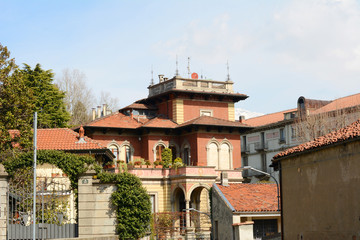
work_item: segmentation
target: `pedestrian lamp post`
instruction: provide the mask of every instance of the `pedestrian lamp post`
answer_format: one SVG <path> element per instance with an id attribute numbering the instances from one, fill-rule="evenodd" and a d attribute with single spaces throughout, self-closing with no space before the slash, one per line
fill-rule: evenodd
<path id="1" fill-rule="evenodd" d="M 270 177 L 275 181 L 277 188 L 277 197 L 278 207 L 277 211 L 280 211 L 280 199 L 279 190 L 279 186 L 278 182 L 275 177 L 268 173 L 252 167 L 250 166 L 245 166 L 241 168 L 238 169 L 243 170 L 250 170 L 261 173 L 262 174 L 266 175 Z"/>

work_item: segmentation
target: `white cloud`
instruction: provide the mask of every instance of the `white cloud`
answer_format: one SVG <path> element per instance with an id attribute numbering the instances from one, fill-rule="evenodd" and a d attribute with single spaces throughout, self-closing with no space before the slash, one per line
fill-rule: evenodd
<path id="1" fill-rule="evenodd" d="M 274 13 L 273 32 L 274 30 L 273 43 L 276 46 L 283 46 L 277 49 L 276 58 L 278 62 L 298 71 L 304 71 L 314 75 L 319 80 L 333 83 L 335 86 L 345 83 L 339 79 L 347 78 L 347 84 L 355 83 L 360 72 L 360 9 L 358 1 L 348 0 L 315 0 L 293 1 L 287 6 L 278 12 Z"/>
<path id="2" fill-rule="evenodd" d="M 211 22 L 195 20 L 191 21 L 184 27 L 185 31 L 178 37 L 171 39 L 161 40 L 154 45 L 154 51 L 161 55 L 165 54 L 174 59 L 175 55 L 186 56 L 196 56 L 197 61 L 207 64 L 224 64 L 231 55 L 237 54 L 244 50 L 249 41 L 246 36 L 230 26 L 231 18 L 228 14 L 223 14 L 214 18 Z"/>

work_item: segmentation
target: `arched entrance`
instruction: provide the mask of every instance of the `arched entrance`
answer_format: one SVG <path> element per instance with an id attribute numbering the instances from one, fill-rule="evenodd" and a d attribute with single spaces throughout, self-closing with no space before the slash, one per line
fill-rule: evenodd
<path id="1" fill-rule="evenodd" d="M 186 210 L 185 212 L 186 206 L 185 194 L 184 191 L 179 187 L 177 188 L 176 188 L 173 194 L 174 199 L 173 204 L 173 212 L 177 215 L 174 226 L 179 228 L 181 233 L 182 232 L 185 230 L 186 226 Z"/>
<path id="2" fill-rule="evenodd" d="M 191 227 L 195 229 L 195 232 L 206 234 L 204 235 L 210 234 L 211 229 L 210 210 L 209 190 L 206 187 L 202 186 L 196 186 L 192 191 L 190 195 L 190 217 Z"/>

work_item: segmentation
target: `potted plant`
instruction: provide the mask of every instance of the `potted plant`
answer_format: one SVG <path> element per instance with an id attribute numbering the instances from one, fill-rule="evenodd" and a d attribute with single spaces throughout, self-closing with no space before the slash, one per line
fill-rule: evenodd
<path id="1" fill-rule="evenodd" d="M 161 169 L 162 165 L 162 161 L 156 160 L 154 163 L 154 167 L 157 168 L 158 168 L 159 165 Z"/>
<path id="2" fill-rule="evenodd" d="M 148 169 L 151 164 L 149 160 L 145 160 L 145 164 L 147 167 Z"/>

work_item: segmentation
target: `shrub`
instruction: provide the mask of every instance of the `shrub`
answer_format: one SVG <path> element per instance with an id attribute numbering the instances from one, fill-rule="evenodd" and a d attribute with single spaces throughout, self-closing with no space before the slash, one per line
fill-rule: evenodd
<path id="1" fill-rule="evenodd" d="M 170 148 L 166 148 L 162 151 L 161 155 L 162 159 L 162 164 L 164 168 L 169 168 L 172 164 L 172 150 Z"/>

